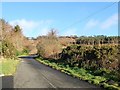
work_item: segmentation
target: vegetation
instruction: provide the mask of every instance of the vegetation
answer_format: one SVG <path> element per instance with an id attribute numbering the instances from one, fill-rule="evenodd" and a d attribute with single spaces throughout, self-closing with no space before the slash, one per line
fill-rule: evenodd
<path id="1" fill-rule="evenodd" d="M 74 45 L 70 46 L 66 47 L 68 48 L 63 49 L 62 53 L 59 55 L 62 57 L 60 57 L 62 61 L 60 61 L 71 66 L 85 67 L 83 68 L 87 69 L 91 69 L 94 70 L 102 68 L 105 68 L 111 70 L 117 70 L 119 69 L 118 65 L 119 67 L 119 56 L 120 56 L 119 54 L 118 47 L 117 45 L 113 46 L 109 45 L 103 46 L 83 46 L 77 45 Z"/>
<path id="2" fill-rule="evenodd" d="M 19 65 L 20 60 L 13 59 L 7 58 L 6 59 L 2 59 L 0 62 L 0 74 L 9 75 L 13 75 L 15 72 L 17 68 L 18 63 Z"/>
<path id="3" fill-rule="evenodd" d="M 14 27 L 13 27 L 6 22 L 5 20 L 1 19 L 0 20 L 0 25 L 2 25 L 1 30 L 2 34 L 0 34 L 1 39 L 0 37 L 0 39 L 2 43 L 1 42 L 1 47 L 2 53 L 1 53 L 3 57 L 12 58 L 16 57 L 17 52 L 23 52 L 26 46 L 26 44 L 28 41 L 24 36 L 22 33 L 22 31 L 19 25 L 17 25 Z"/>
<path id="4" fill-rule="evenodd" d="M 21 32 L 20 26 L 18 25 L 17 24 L 14 28 L 14 31 L 17 32 Z"/>
<path id="5" fill-rule="evenodd" d="M 55 69 L 57 70 L 61 70 L 60 71 L 72 76 L 77 78 L 80 79 L 87 81 L 90 83 L 97 85 L 98 85 L 107 89 L 112 90 L 120 90 L 120 85 L 119 85 L 120 83 L 116 82 L 112 82 L 112 84 L 109 82 L 111 81 L 107 82 L 107 81 L 112 79 L 112 77 L 117 77 L 114 75 L 111 76 L 110 72 L 109 74 L 105 74 L 101 76 L 92 74 L 92 71 L 91 70 L 87 70 L 83 68 L 76 67 L 72 67 L 68 65 L 62 64 L 64 63 L 59 63 L 58 61 L 54 60 L 50 59 L 52 60 L 47 60 L 40 57 L 38 58 L 36 58 L 36 60 Z M 101 69 L 100 72 L 104 71 L 106 70 Z"/>
<path id="6" fill-rule="evenodd" d="M 29 51 L 30 53 L 29 49 L 25 48 L 21 51 L 17 51 L 16 54 L 16 56 L 19 56 L 17 57 L 21 56 L 25 56 L 29 55 Z"/>
<path id="7" fill-rule="evenodd" d="M 85 46 L 75 45 L 71 45 L 73 46 L 68 46 L 65 50 L 64 48 L 61 54 L 61 60 L 58 61 L 65 64 L 66 65 L 70 65 L 68 66 L 73 67 L 84 68 L 86 70 L 90 70 L 91 74 L 93 74 L 95 76 L 103 76 L 107 78 L 107 81 L 105 82 L 108 82 L 112 80 L 114 81 L 112 82 L 120 83 L 120 70 L 119 66 L 120 64 L 119 60 L 120 58 L 120 54 L 118 48 L 118 46 L 117 45 L 113 46 L 109 45 L 101 46 Z"/>
<path id="8" fill-rule="evenodd" d="M 82 36 L 76 39 L 76 43 L 78 44 L 91 45 L 97 45 L 110 44 L 108 45 L 113 44 L 114 45 L 120 43 L 119 39 L 120 37 L 118 36 L 109 36 L 99 35 L 97 36 L 87 36 L 89 37 L 85 36 Z"/>
<path id="9" fill-rule="evenodd" d="M 0 19 L 0 25 L 2 26 L 1 29 L 2 34 L 0 34 L 0 42 L 1 40 L 0 47 L 0 57 L 1 55 L 0 60 L 0 72 L 1 72 L 0 74 L 8 75 L 12 75 L 14 73 L 19 62 L 18 58 L 17 57 L 18 53 L 19 55 L 22 54 L 27 54 L 29 53 L 27 49 L 25 47 L 24 49 L 25 45 L 21 42 L 25 41 L 25 37 L 23 35 L 19 25 L 16 25 L 14 28 L 5 21 L 6 20 Z M 21 53 L 18 52 L 23 52 Z"/>
<path id="10" fill-rule="evenodd" d="M 3 57 L 8 58 L 15 58 L 16 49 L 15 48 L 13 45 L 13 44 L 6 40 L 3 40 L 2 43 L 2 47 L 1 45 L 2 49 L 2 53 Z"/>
<path id="11" fill-rule="evenodd" d="M 88 81 L 90 83 L 91 83 L 102 86 L 105 88 L 112 90 L 119 90 L 120 88 L 120 63 L 119 61 L 120 57 L 119 48 L 118 44 L 110 44 L 98 45 L 100 44 L 94 45 L 83 45 L 75 44 L 73 45 L 67 46 L 67 47 L 63 49 L 61 53 L 59 53 L 59 59 L 55 60 L 56 59 L 48 59 L 44 58 L 44 59 L 40 57 L 41 58 L 37 58 L 37 60 L 44 64 L 61 71 L 62 72 L 67 73 L 65 74 L 71 75 L 80 79 Z"/>
<path id="12" fill-rule="evenodd" d="M 60 44 L 56 35 L 56 31 L 54 29 L 50 29 L 52 30 L 48 33 L 47 37 L 43 38 L 42 37 L 41 43 L 40 41 L 37 45 L 38 54 L 42 56 L 42 57 L 51 58 L 55 56 L 53 55 L 56 55 L 61 52 L 61 48 Z"/>

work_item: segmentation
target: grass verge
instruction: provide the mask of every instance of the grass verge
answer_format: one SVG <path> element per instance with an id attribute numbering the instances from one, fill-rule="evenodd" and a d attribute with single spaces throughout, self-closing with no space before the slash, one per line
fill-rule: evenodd
<path id="1" fill-rule="evenodd" d="M 18 63 L 19 65 L 20 60 L 16 59 L 5 58 L 1 60 L 0 63 L 0 74 L 4 74 L 5 76 L 9 75 L 13 75 L 15 73 Z"/>
<path id="2" fill-rule="evenodd" d="M 40 57 L 41 58 L 36 58 L 37 61 L 41 62 L 41 63 L 51 67 L 55 69 L 65 73 L 74 77 L 77 77 L 79 79 L 84 80 L 90 83 L 103 87 L 109 90 L 120 90 L 120 88 L 119 84 L 111 85 L 105 82 L 108 81 L 106 80 L 108 79 L 103 76 L 95 76 L 89 73 L 91 72 L 88 70 L 82 69 L 84 68 L 73 67 L 69 67 L 69 65 L 65 65 L 53 62 L 51 62 L 48 60 L 44 60 L 44 59 Z"/>

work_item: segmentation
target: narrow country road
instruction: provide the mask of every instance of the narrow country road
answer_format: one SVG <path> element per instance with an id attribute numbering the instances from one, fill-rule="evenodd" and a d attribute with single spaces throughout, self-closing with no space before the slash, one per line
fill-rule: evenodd
<path id="1" fill-rule="evenodd" d="M 97 88 L 97 89 L 99 88 L 99 90 L 103 90 L 103 89 L 98 87 L 90 84 L 84 81 L 72 77 L 60 72 L 60 71 L 55 70 L 36 61 L 31 57 L 24 57 L 23 59 L 22 57 L 22 62 L 20 64 L 17 69 L 17 71 L 14 76 L 14 88 Z"/>

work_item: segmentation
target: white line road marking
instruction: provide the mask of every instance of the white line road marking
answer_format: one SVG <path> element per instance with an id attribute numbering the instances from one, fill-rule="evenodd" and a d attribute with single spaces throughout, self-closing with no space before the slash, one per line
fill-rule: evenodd
<path id="1" fill-rule="evenodd" d="M 40 74 L 42 74 L 44 79 L 54 88 L 57 88 L 45 77 L 43 73 Z"/>
<path id="2" fill-rule="evenodd" d="M 4 74 L 0 74 L 0 77 L 4 76 Z"/>

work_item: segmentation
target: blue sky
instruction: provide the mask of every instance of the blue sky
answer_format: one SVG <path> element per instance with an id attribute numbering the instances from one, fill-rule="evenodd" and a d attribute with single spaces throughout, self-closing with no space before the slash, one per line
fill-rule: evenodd
<path id="1" fill-rule="evenodd" d="M 2 17 L 12 25 L 15 26 L 13 25 L 19 24 L 21 27 L 23 31 L 23 34 L 28 37 L 36 37 L 40 35 L 46 35 L 48 31 L 52 28 L 53 28 L 57 29 L 58 33 L 58 35 L 75 35 L 79 36 L 86 35 L 84 36 L 97 35 L 109 35 L 115 36 L 113 35 L 118 35 L 118 4 L 116 3 L 110 7 L 104 10 L 105 9 L 101 10 L 101 9 L 112 4 L 114 2 L 58 2 L 15 2 L 6 2 L 2 3 Z M 97 14 L 93 15 L 86 19 L 86 17 L 87 17 L 93 13 L 100 11 Z M 75 23 L 79 21 L 81 22 L 77 23 Z M 73 24 L 75 25 L 71 26 L 69 26 Z"/>

